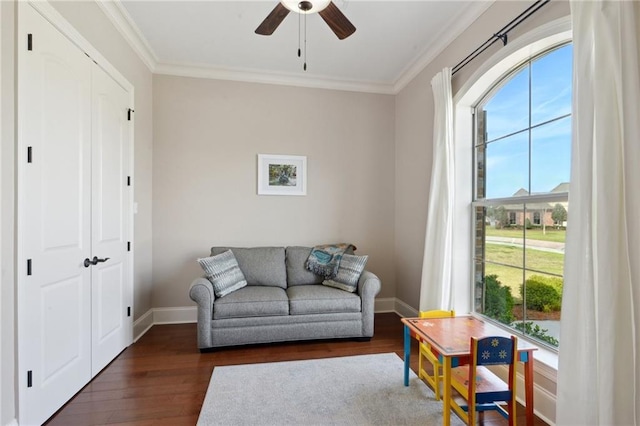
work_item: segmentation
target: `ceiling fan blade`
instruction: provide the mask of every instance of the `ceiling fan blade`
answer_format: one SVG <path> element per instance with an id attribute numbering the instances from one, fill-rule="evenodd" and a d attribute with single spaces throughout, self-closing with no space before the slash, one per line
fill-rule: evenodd
<path id="1" fill-rule="evenodd" d="M 338 8 L 332 1 L 326 8 L 319 12 L 320 15 L 340 40 L 347 38 L 356 31 L 355 27 Z"/>
<path id="2" fill-rule="evenodd" d="M 276 6 L 271 12 L 258 27 L 255 31 L 256 34 L 263 35 L 271 35 L 289 13 L 290 12 L 282 3 L 278 2 Z"/>

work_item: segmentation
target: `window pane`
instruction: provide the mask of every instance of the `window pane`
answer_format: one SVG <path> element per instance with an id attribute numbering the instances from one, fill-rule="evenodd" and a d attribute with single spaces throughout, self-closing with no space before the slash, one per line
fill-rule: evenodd
<path id="1" fill-rule="evenodd" d="M 501 198 L 513 196 L 520 190 L 528 191 L 529 186 L 528 182 L 529 154 L 528 132 L 523 132 L 491 143 L 486 146 L 486 159 L 484 172 L 486 177 L 486 198 Z"/>
<path id="2" fill-rule="evenodd" d="M 538 225 L 532 221 L 527 224 L 524 231 L 525 243 L 525 250 L 524 265 L 525 269 L 534 273 L 545 273 L 562 276 L 563 272 L 564 262 L 565 236 L 566 232 L 564 228 L 560 226 L 554 226 L 554 210 L 555 206 L 549 203 L 530 203 L 526 205 L 525 216 L 532 217 L 537 213 L 540 218 L 542 223 Z M 565 201 L 564 203 L 557 203 L 560 209 L 566 209 L 563 204 L 568 205 Z M 563 217 L 561 213 L 556 212 L 556 216 L 560 213 L 560 219 Z M 564 217 L 566 221 L 566 213 Z"/>
<path id="3" fill-rule="evenodd" d="M 532 129 L 531 177 L 532 193 L 539 193 L 556 192 L 558 186 L 569 182 L 570 178 L 571 144 L 571 116 Z"/>
<path id="4" fill-rule="evenodd" d="M 474 197 L 478 201 L 501 198 L 501 204 L 474 206 L 474 265 L 473 296 L 475 311 L 505 324 L 529 337 L 552 347 L 559 346 L 559 324 L 563 283 L 565 238 L 569 204 L 564 195 L 544 198 L 544 194 L 569 192 L 571 140 L 571 46 L 564 46 L 535 59 L 521 68 L 496 89 L 476 108 Z"/>
<path id="5" fill-rule="evenodd" d="M 527 273 L 524 289 L 524 294 L 521 290 L 520 297 L 522 301 L 520 307 L 514 310 L 514 315 L 518 321 L 514 324 L 515 328 L 530 336 L 547 344 L 557 347 L 559 343 L 559 336 L 563 282 L 563 278 L 548 274 L 536 273 Z M 520 308 L 526 305 L 526 311 Z"/>
<path id="6" fill-rule="evenodd" d="M 566 45 L 534 61 L 531 67 L 531 79 L 532 125 L 534 125 L 571 113 L 572 83 L 572 45 Z"/>
<path id="7" fill-rule="evenodd" d="M 476 295 L 477 299 L 481 300 L 479 312 L 497 320 L 505 324 L 511 324 L 515 319 L 513 311 L 515 305 L 514 290 L 511 284 L 507 284 L 514 278 L 512 277 L 520 275 L 520 282 L 522 282 L 522 269 L 514 268 L 488 264 L 485 265 L 486 273 L 482 280 L 476 283 Z M 519 284 L 515 286 L 516 292 L 519 287 Z"/>
<path id="8" fill-rule="evenodd" d="M 517 222 L 523 220 L 523 204 L 509 205 L 491 206 L 486 209 L 487 213 L 487 219 L 483 221 L 485 241 L 484 252 L 484 260 L 491 263 L 518 267 L 522 269 L 523 263 L 524 228 Z"/>
<path id="9" fill-rule="evenodd" d="M 483 108 L 486 112 L 486 121 L 485 126 L 488 142 L 504 136 L 524 129 L 529 126 L 529 69 L 527 66 L 517 73 L 504 85 L 499 90 L 485 105 Z"/>
<path id="10" fill-rule="evenodd" d="M 530 337 L 557 348 L 559 339 L 559 322 L 561 308 L 564 256 L 564 245 L 568 213 L 568 201 L 554 203 L 534 203 L 475 207 L 475 275 L 474 306 L 476 311 L 503 323 L 511 325 Z M 516 224 L 512 224 L 514 216 Z"/>

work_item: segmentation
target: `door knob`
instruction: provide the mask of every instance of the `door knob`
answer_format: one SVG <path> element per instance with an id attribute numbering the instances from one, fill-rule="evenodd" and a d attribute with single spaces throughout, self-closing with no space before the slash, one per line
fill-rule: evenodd
<path id="1" fill-rule="evenodd" d="M 84 261 L 84 266 L 87 267 L 91 266 L 92 265 L 97 265 L 98 263 L 102 263 L 107 261 L 111 258 L 106 257 L 108 258 L 101 259 L 96 256 L 94 256 L 92 260 L 88 258 L 85 258 Z"/>

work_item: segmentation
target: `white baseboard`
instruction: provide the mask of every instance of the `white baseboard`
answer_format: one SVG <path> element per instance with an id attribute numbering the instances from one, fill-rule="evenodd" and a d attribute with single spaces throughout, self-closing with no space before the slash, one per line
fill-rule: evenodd
<path id="1" fill-rule="evenodd" d="M 172 324 L 193 323 L 197 322 L 197 307 L 172 307 L 170 308 L 153 308 L 149 310 L 134 322 L 133 329 L 134 342 L 141 338 L 153 325 L 168 324 Z"/>
<path id="2" fill-rule="evenodd" d="M 549 425 L 555 426 L 556 410 L 556 395 L 545 389 L 539 386 L 534 386 L 534 413 L 542 420 Z"/>
<path id="3" fill-rule="evenodd" d="M 394 311 L 399 315 L 402 317 L 417 317 L 418 315 L 418 311 L 399 299 L 395 299 L 395 307 Z"/>
<path id="4" fill-rule="evenodd" d="M 189 306 L 187 307 L 154 308 L 153 311 L 154 324 L 170 324 L 193 323 L 197 322 L 197 306 Z"/>
<path id="5" fill-rule="evenodd" d="M 395 312 L 395 304 L 396 298 L 376 298 L 375 300 L 374 313 L 384 313 Z"/>
<path id="6" fill-rule="evenodd" d="M 153 309 L 150 309 L 133 323 L 133 342 L 135 342 L 147 332 L 154 324 Z"/>

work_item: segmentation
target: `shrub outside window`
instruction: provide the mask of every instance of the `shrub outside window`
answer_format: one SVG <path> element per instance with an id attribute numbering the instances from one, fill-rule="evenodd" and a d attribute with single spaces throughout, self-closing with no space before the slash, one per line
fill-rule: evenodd
<path id="1" fill-rule="evenodd" d="M 473 299 L 475 312 L 511 327 L 515 333 L 526 335 L 554 349 L 559 345 L 559 324 L 561 313 L 565 237 L 569 207 L 568 203 L 571 145 L 572 44 L 566 44 L 550 49 L 518 66 L 492 88 L 475 107 L 474 120 L 474 182 L 473 219 L 475 231 L 473 236 L 474 272 Z"/>

